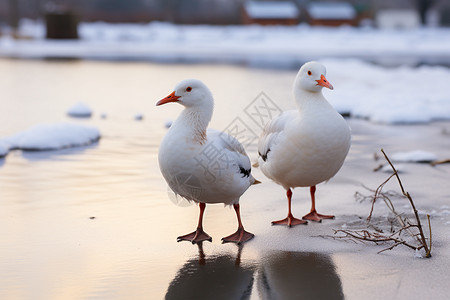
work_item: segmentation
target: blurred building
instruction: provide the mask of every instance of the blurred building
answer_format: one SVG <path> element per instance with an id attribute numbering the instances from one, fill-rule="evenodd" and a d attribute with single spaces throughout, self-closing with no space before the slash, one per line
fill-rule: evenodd
<path id="1" fill-rule="evenodd" d="M 95 21 L 102 21 L 116 23 L 162 21 L 191 24 L 239 24 L 241 21 L 240 13 L 244 0 L 0 0 L 0 23 L 8 23 L 11 11 L 17 10 L 21 18 L 42 18 L 48 7 L 54 6 L 63 7 L 68 11 L 76 13 L 82 21 L 92 22 Z M 12 7 L 11 3 L 17 3 L 17 8 Z"/>
<path id="2" fill-rule="evenodd" d="M 19 18 L 43 19 L 46 12 L 52 7 L 62 8 L 67 12 L 77 15 L 80 21 L 92 22 L 96 21 L 115 22 L 140 22 L 165 21 L 183 24 L 227 24 L 268 23 L 273 22 L 290 24 L 296 21 L 289 14 L 296 9 L 289 8 L 290 13 L 284 13 L 282 18 L 274 17 L 275 13 L 284 10 L 285 3 L 290 2 L 289 6 L 295 5 L 299 11 L 298 22 L 311 22 L 312 24 L 331 25 L 342 23 L 355 25 L 360 23 L 362 19 L 377 20 L 377 12 L 394 11 L 409 11 L 400 17 L 388 13 L 381 16 L 377 22 L 380 26 L 403 27 L 411 27 L 412 25 L 404 26 L 393 22 L 396 18 L 404 20 L 403 24 L 417 24 L 428 23 L 450 25 L 450 0 L 251 0 L 252 5 L 264 7 L 265 3 L 270 2 L 272 16 L 267 13 L 267 18 L 261 18 L 250 12 L 248 5 L 249 0 L 0 0 L 0 24 L 8 24 L 13 27 L 17 25 Z M 316 5 L 330 6 L 337 5 L 348 8 L 331 9 L 333 16 L 324 18 L 325 8 L 319 8 L 319 14 L 312 12 L 318 9 L 307 9 Z M 353 7 L 356 17 L 351 19 L 348 7 Z M 345 23 L 343 20 L 345 13 L 347 15 Z M 380 25 L 390 23 L 394 25 Z"/>
<path id="3" fill-rule="evenodd" d="M 343 2 L 310 2 L 306 7 L 307 20 L 309 24 L 313 25 L 328 26 L 333 26 L 350 25 L 354 26 L 358 25 L 358 16 L 354 6 L 349 3 Z"/>
<path id="4" fill-rule="evenodd" d="M 245 24 L 276 25 L 296 25 L 299 21 L 300 13 L 299 9 L 295 3 L 288 1 L 247 1 L 243 4 L 242 11 L 242 23 Z"/>

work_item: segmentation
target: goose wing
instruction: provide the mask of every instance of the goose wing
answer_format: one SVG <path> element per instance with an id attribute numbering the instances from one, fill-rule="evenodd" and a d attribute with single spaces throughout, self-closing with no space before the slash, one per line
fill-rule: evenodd
<path id="1" fill-rule="evenodd" d="M 286 111 L 282 113 L 277 117 L 271 120 L 265 127 L 260 137 L 258 145 L 258 154 L 261 159 L 265 162 L 267 159 L 268 154 L 271 150 L 272 147 L 278 143 L 279 139 L 291 119 L 295 118 L 297 111 L 292 110 L 290 111 Z"/>
<path id="2" fill-rule="evenodd" d="M 230 135 L 225 132 L 220 131 L 212 129 L 208 129 L 207 133 L 208 139 L 208 143 L 213 143 L 219 152 L 227 161 L 229 163 L 238 167 L 237 171 L 241 173 L 242 177 L 249 177 L 251 170 L 251 165 L 250 160 L 243 146 L 237 139 Z"/>

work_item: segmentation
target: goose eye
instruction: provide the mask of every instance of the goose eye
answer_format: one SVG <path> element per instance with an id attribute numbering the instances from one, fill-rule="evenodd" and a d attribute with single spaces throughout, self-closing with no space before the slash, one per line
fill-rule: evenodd
<path id="1" fill-rule="evenodd" d="M 186 90 L 187 92 L 191 92 L 192 88 L 193 87 L 187 87 Z"/>
<path id="2" fill-rule="evenodd" d="M 309 71 L 306 73 L 310 76 L 313 74 L 311 73 L 313 72 Z"/>

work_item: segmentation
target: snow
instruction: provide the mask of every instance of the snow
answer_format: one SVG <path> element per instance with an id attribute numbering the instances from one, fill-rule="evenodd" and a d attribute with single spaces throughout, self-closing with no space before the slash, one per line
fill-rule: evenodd
<path id="1" fill-rule="evenodd" d="M 352 19 L 356 17 L 356 12 L 352 5 L 348 3 L 329 3 L 313 2 L 308 5 L 308 12 L 310 16 L 315 19 L 322 19 L 343 20 Z"/>
<path id="2" fill-rule="evenodd" d="M 420 150 L 416 150 L 414 151 L 404 152 L 400 152 L 392 154 L 392 160 L 396 162 L 409 162 L 428 163 L 434 161 L 438 159 L 436 155 L 433 153 Z"/>
<path id="3" fill-rule="evenodd" d="M 297 18 L 299 15 L 299 11 L 297 7 L 294 3 L 290 2 L 283 2 L 267 1 L 263 2 L 253 1 L 249 1 L 244 4 L 245 10 L 249 16 L 255 19 L 263 19 L 265 18 L 270 19 L 293 18 Z"/>
<path id="4" fill-rule="evenodd" d="M 42 124 L 36 125 L 22 132 L 20 132 L 12 136 L 0 139 L 0 145 L 4 144 L 7 151 L 17 149 L 26 150 L 54 150 L 87 145 L 97 141 L 100 137 L 100 133 L 98 129 L 94 127 L 71 123 L 58 123 L 54 124 Z"/>
<path id="5" fill-rule="evenodd" d="M 436 84 L 436 77 L 441 82 L 450 82 L 450 70 L 444 67 L 432 66 L 387 68 L 355 60 L 322 60 L 327 69 L 327 78 L 335 88 L 332 92 L 325 89 L 324 93 L 333 106 L 340 112 L 350 113 L 354 117 L 366 119 L 376 123 L 395 124 L 427 123 L 436 120 L 450 120 L 450 95 L 448 91 L 448 87 L 442 84 Z"/>
<path id="6" fill-rule="evenodd" d="M 68 115 L 72 117 L 86 118 L 91 117 L 92 113 L 92 110 L 86 103 L 82 102 L 78 102 L 70 108 L 69 109 L 67 112 Z"/>
<path id="7" fill-rule="evenodd" d="M 397 164 L 397 163 L 393 165 L 396 169 L 398 173 L 403 173 L 407 171 L 407 167 L 406 166 L 402 164 Z M 392 173 L 393 173 L 392 167 L 388 164 L 386 164 L 379 170 L 382 172 L 391 174 Z"/>
<path id="8" fill-rule="evenodd" d="M 0 158 L 4 157 L 8 153 L 9 149 L 4 145 L 0 143 Z"/>
<path id="9" fill-rule="evenodd" d="M 164 123 L 164 127 L 168 129 L 169 128 L 172 126 L 173 122 L 173 120 L 168 120 Z"/>
<path id="10" fill-rule="evenodd" d="M 450 94 L 444 82 L 450 82 L 450 70 L 444 67 L 424 65 L 417 67 L 420 63 L 437 63 L 450 64 L 450 28 L 422 28 L 411 30 L 381 30 L 370 28 L 354 28 L 346 27 L 336 28 L 314 27 L 305 25 L 293 26 L 239 26 L 175 25 L 167 23 L 128 24 L 82 23 L 79 28 L 81 39 L 77 41 L 64 41 L 46 40 L 43 24 L 24 20 L 19 29 L 19 34 L 31 36 L 35 40 L 14 40 L 6 35 L 0 38 L 0 56 L 30 58 L 55 57 L 75 57 L 89 59 L 103 59 L 148 60 L 162 62 L 204 62 L 237 63 L 256 66 L 297 69 L 307 60 L 320 60 L 327 68 L 327 77 L 336 89 L 324 92 L 327 98 L 338 111 L 374 122 L 388 124 L 407 124 L 426 123 L 438 120 L 450 120 Z"/>
<path id="11" fill-rule="evenodd" d="M 303 24 L 296 26 L 219 26 L 197 25 L 176 25 L 168 23 L 153 22 L 148 24 L 127 24 L 81 23 L 79 27 L 80 40 L 45 40 L 45 29 L 43 23 L 28 21 L 20 23 L 19 34 L 32 38 L 16 40 L 5 34 L 0 39 L 0 57 L 36 58 L 51 57 L 69 57 L 89 59 L 148 60 L 163 62 L 222 62 L 243 63 L 254 65 L 292 67 L 309 60 L 327 57 L 340 58 L 358 58 L 371 61 L 384 62 L 393 65 L 443 62 L 450 63 L 450 28 L 419 28 L 412 30 L 383 30 L 368 28 L 341 27 L 337 28 L 325 27 L 313 27 Z"/>
<path id="12" fill-rule="evenodd" d="M 416 249 L 414 255 L 415 258 L 425 258 L 426 256 L 426 254 L 424 250 L 423 251 L 423 247 L 421 250 Z"/>

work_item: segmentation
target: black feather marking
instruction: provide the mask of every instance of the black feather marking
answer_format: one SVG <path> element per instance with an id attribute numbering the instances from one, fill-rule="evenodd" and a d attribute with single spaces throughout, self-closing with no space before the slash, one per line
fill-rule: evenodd
<path id="1" fill-rule="evenodd" d="M 258 152 L 261 157 L 265 163 L 266 159 L 267 161 L 267 156 L 270 150 L 269 148 L 265 154 L 260 154 L 262 153 Z"/>
<path id="2" fill-rule="evenodd" d="M 239 166 L 240 170 L 240 173 L 243 174 L 242 178 L 246 176 L 247 177 L 249 177 L 251 172 L 251 168 L 247 170 L 243 167 Z"/>

